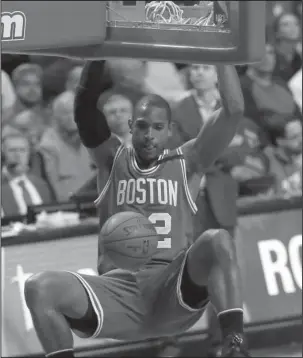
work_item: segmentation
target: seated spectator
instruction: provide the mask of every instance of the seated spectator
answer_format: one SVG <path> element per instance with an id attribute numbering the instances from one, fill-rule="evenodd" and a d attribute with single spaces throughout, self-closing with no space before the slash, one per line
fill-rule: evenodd
<path id="1" fill-rule="evenodd" d="M 275 77 L 275 80 L 272 75 L 276 59 L 274 50 L 272 44 L 267 44 L 265 58 L 259 63 L 249 65 L 245 76 L 242 76 L 241 80 L 242 88 L 245 104 L 245 116 L 253 120 L 263 131 L 269 142 L 271 140 L 270 135 L 272 130 L 277 126 L 286 124 L 289 119 L 295 117 L 301 117 L 301 113 L 297 106 L 289 89 L 283 81 L 278 81 Z"/>
<path id="2" fill-rule="evenodd" d="M 58 57 L 51 56 L 35 55 L 30 55 L 30 61 L 35 64 L 38 64 L 43 70 L 43 93 L 45 101 L 48 104 L 52 102 L 57 96 L 64 92 L 66 83 L 68 77 L 68 73 L 76 66 L 81 66 L 84 64 L 84 60 Z"/>
<path id="3" fill-rule="evenodd" d="M 129 124 L 133 114 L 133 106 L 131 101 L 126 97 L 120 94 L 116 94 L 113 92 L 109 92 L 101 95 L 98 101 L 98 106 L 99 110 L 103 112 L 105 116 L 112 134 L 112 135 L 116 136 L 119 140 L 127 145 L 131 145 L 131 136 Z"/>
<path id="4" fill-rule="evenodd" d="M 242 196 L 266 195 L 272 187 L 274 183 L 274 177 L 269 172 L 269 161 L 263 150 L 267 142 L 265 140 L 259 127 L 251 120 L 247 118 L 242 118 L 241 125 L 243 128 L 243 133 L 246 139 L 248 146 L 243 163 L 237 165 L 232 168 L 232 175 L 234 179 L 236 179 L 239 185 L 239 195 Z"/>
<path id="5" fill-rule="evenodd" d="M 301 29 L 300 25 L 299 20 L 295 14 L 291 13 L 283 13 L 275 19 L 274 26 L 275 40 L 276 62 L 274 70 L 273 75 L 287 82 L 291 79 L 296 72 L 301 68 L 302 64 L 302 54 L 300 54 L 300 50 L 298 51 L 301 40 Z"/>
<path id="6" fill-rule="evenodd" d="M 5 71 L 1 70 L 1 93 L 2 119 L 2 123 L 5 124 L 10 117 L 11 117 L 16 100 L 16 95 L 14 87 L 9 76 Z"/>
<path id="7" fill-rule="evenodd" d="M 29 109 L 35 110 L 40 113 L 45 125 L 48 124 L 48 117 L 45 111 L 42 95 L 42 78 L 43 76 L 42 69 L 37 65 L 27 63 L 19 66 L 13 71 L 12 75 L 12 79 L 15 86 L 17 97 L 13 112 L 13 117 L 19 113 L 24 110 Z"/>
<path id="8" fill-rule="evenodd" d="M 284 126 L 275 129 L 274 135 L 275 141 L 275 145 L 265 149 L 265 152 L 269 159 L 270 165 L 270 171 L 275 177 L 275 185 L 274 192 L 277 194 L 301 194 L 302 188 L 302 125 L 300 121 L 296 119 L 293 119 Z"/>
<path id="9" fill-rule="evenodd" d="M 30 146 L 28 140 L 22 134 L 12 133 L 2 138 L 2 152 L 4 164 L 2 171 L 2 185 L 1 189 L 2 203 L 2 213 L 4 216 L 19 215 L 17 214 L 24 215 L 27 213 L 27 207 L 30 205 L 37 205 L 49 203 L 51 202 L 51 193 L 47 185 L 42 179 L 35 175 L 30 173 L 29 168 Z"/>
<path id="10" fill-rule="evenodd" d="M 217 87 L 217 78 L 215 66 L 207 65 L 200 65 L 194 64 L 186 68 L 185 73 L 187 85 L 190 90 L 184 98 L 177 102 L 173 109 L 173 126 L 174 130 L 170 146 L 175 147 L 193 138 L 198 134 L 202 124 L 209 119 L 213 112 L 220 107 L 220 96 Z"/>
<path id="11" fill-rule="evenodd" d="M 83 66 L 75 66 L 68 72 L 67 79 L 65 86 L 65 90 L 68 91 L 75 91 L 80 81 L 80 78 L 83 70 Z"/>
<path id="12" fill-rule="evenodd" d="M 177 101 L 186 94 L 186 89 L 185 85 L 182 80 L 182 76 L 175 65 L 169 62 L 156 62 L 149 61 L 147 64 L 147 68 L 145 80 L 145 86 L 148 92 L 157 94 L 166 99 L 169 103 L 173 103 Z"/>
<path id="13" fill-rule="evenodd" d="M 43 119 L 41 116 L 41 113 L 37 112 L 34 110 L 24 110 L 12 118 L 10 122 L 10 125 L 16 128 L 22 132 L 29 140 L 32 146 L 36 148 L 39 143 L 42 135 L 46 127 L 45 127 Z"/>
<path id="14" fill-rule="evenodd" d="M 288 83 L 288 85 L 293 95 L 293 97 L 297 105 L 301 112 L 302 114 L 302 67 L 290 80 Z"/>
<path id="15" fill-rule="evenodd" d="M 41 117 L 41 113 L 37 112 L 33 110 L 24 110 L 11 119 L 10 124 L 13 128 L 15 128 L 21 133 L 29 140 L 30 146 L 30 156 L 29 165 L 31 173 L 37 176 L 42 178 L 49 186 L 50 191 L 53 193 L 53 200 L 54 198 L 54 191 L 50 183 L 49 183 L 45 168 L 45 163 L 44 158 L 39 148 L 40 142 L 42 135 L 45 130 L 45 126 Z"/>
<path id="16" fill-rule="evenodd" d="M 64 92 L 55 99 L 53 105 L 53 116 L 54 126 L 46 130 L 42 136 L 40 145 L 40 149 L 45 159 L 45 168 L 48 179 L 55 191 L 56 197 L 58 201 L 64 201 L 68 200 L 71 194 L 76 191 L 93 175 L 93 171 L 90 158 L 87 150 L 81 143 L 76 124 L 74 120 L 74 92 Z"/>
<path id="17" fill-rule="evenodd" d="M 137 60 L 135 59 L 122 58 L 120 59 L 111 59 L 107 62 L 112 75 L 113 79 L 116 84 L 115 88 L 115 92 L 123 95 L 130 99 L 134 105 L 144 94 L 149 93 L 145 85 L 145 80 L 147 72 L 147 65 L 146 61 Z"/>

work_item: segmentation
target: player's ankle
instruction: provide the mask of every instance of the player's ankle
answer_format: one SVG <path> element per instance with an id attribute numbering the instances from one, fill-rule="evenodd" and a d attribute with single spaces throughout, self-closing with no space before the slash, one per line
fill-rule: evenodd
<path id="1" fill-rule="evenodd" d="M 233 333 L 237 333 L 243 335 L 243 310 L 239 308 L 240 309 L 232 309 L 223 311 L 218 314 L 218 317 L 222 333 L 223 338 L 225 338 L 229 335 Z"/>
<path id="2" fill-rule="evenodd" d="M 65 350 L 60 350 L 46 354 L 46 358 L 75 358 L 73 349 L 63 349 Z"/>

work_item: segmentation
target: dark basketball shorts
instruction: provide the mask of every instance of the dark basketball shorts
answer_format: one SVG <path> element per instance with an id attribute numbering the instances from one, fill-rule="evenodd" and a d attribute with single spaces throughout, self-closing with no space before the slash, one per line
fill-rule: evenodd
<path id="1" fill-rule="evenodd" d="M 135 273 L 119 269 L 114 270 L 100 276 L 92 276 L 71 272 L 81 283 L 85 289 L 90 300 L 94 313 L 94 320 L 75 326 L 70 321 L 73 332 L 83 338 L 113 338 L 123 340 L 141 339 L 179 334 L 187 330 L 200 319 L 209 301 L 206 288 L 199 295 L 187 281 L 189 280 L 188 274 L 184 271 L 188 251 L 183 251 L 169 264 L 146 267 L 145 269 Z M 191 299 L 185 302 L 184 294 Z"/>

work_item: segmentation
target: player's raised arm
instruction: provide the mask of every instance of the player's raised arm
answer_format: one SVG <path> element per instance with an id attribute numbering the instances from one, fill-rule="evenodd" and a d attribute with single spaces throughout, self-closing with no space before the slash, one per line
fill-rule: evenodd
<path id="1" fill-rule="evenodd" d="M 104 162 L 109 162 L 108 159 L 107 147 L 105 143 L 110 137 L 111 133 L 104 115 L 97 107 L 97 103 L 100 95 L 113 87 L 113 83 L 109 71 L 106 67 L 105 61 L 91 61 L 86 63 L 76 92 L 75 105 L 75 114 L 74 116 L 82 142 L 89 150 L 97 166 L 104 168 Z"/>
<path id="2" fill-rule="evenodd" d="M 203 125 L 196 139 L 185 143 L 182 147 L 187 165 L 188 176 L 195 174 L 203 174 L 207 169 L 220 155 L 229 144 L 234 136 L 240 119 L 242 118 L 244 110 L 244 102 L 239 79 L 234 66 L 230 65 L 218 65 L 217 68 L 219 87 L 222 103 L 222 107 L 214 112 L 213 116 Z"/>

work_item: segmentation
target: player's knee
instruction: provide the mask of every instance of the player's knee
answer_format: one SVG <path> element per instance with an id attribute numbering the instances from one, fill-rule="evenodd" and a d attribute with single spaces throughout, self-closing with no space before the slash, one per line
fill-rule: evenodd
<path id="1" fill-rule="evenodd" d="M 55 280 L 56 273 L 50 272 L 51 271 L 46 271 L 36 274 L 32 275 L 31 277 L 26 280 L 24 289 L 25 299 L 28 307 L 30 308 L 38 302 L 46 302 L 52 299 L 52 293 L 55 292 L 54 287 L 56 279 Z"/>
<path id="2" fill-rule="evenodd" d="M 226 230 L 222 229 L 209 229 L 202 235 L 206 238 L 212 252 L 214 260 L 218 261 L 223 259 L 233 261 L 235 253 L 234 248 L 233 240 L 230 234 Z"/>

